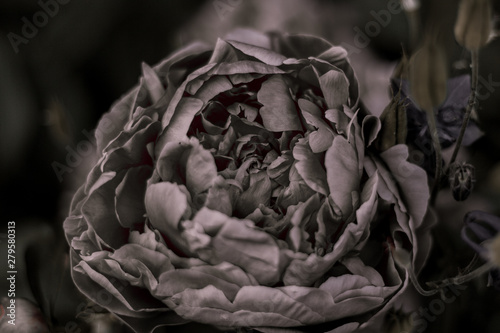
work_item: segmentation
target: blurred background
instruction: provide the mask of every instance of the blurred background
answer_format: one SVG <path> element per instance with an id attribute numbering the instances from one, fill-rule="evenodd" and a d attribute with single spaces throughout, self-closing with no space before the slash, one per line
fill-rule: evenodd
<path id="1" fill-rule="evenodd" d="M 141 61 L 154 65 L 173 51 L 195 40 L 202 40 L 211 44 L 238 26 L 260 30 L 315 34 L 346 48 L 360 82 L 363 106 L 371 113 L 380 115 L 390 99 L 390 78 L 404 49 L 408 54 L 418 46 L 419 37 L 411 28 L 415 23 L 422 28 L 438 25 L 445 34 L 450 76 L 468 71 L 469 54 L 452 39 L 458 0 L 421 1 L 419 13 L 399 12 L 386 18 L 382 14 L 394 0 L 204 0 L 165 1 L 73 0 L 0 0 L 0 184 L 2 196 L 0 203 L 0 268 L 6 267 L 6 233 L 8 221 L 16 221 L 16 264 L 17 268 L 16 295 L 32 302 L 43 313 L 36 319 L 52 321 L 54 331 L 86 332 L 127 332 L 119 323 L 105 320 L 100 328 L 85 315 L 85 301 L 72 285 L 68 269 L 67 246 L 61 229 L 72 195 L 84 179 L 92 163 L 92 132 L 101 115 L 109 109 L 112 103 L 136 84 L 141 73 Z M 465 267 L 474 254 L 462 242 L 459 235 L 464 213 L 476 208 L 500 215 L 500 65 L 500 40 L 494 38 L 480 53 L 480 75 L 483 88 L 476 119 L 484 133 L 483 137 L 462 153 L 461 158 L 475 164 L 477 180 L 475 191 L 465 203 L 455 203 L 448 191 L 443 190 L 438 199 L 438 211 L 441 221 L 435 232 L 435 250 L 421 279 L 433 280 L 457 274 L 459 267 Z M 435 319 L 428 321 L 427 332 L 498 332 L 500 325 L 500 294 L 485 286 L 485 277 L 466 285 L 467 289 Z M 420 299 L 413 294 L 413 310 L 429 303 L 432 299 Z M 500 1 L 495 1 L 494 32 L 498 29 Z M 6 296 L 7 284 L 3 277 L 0 281 L 0 297 Z M 0 320 L 0 331 L 4 332 L 5 317 Z M 196 326 L 187 326 L 184 331 L 197 331 Z"/>

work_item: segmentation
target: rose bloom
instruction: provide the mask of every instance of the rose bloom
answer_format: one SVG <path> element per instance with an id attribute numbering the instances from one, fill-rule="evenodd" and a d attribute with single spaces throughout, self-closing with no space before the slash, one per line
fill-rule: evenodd
<path id="1" fill-rule="evenodd" d="M 212 325 L 223 329 L 250 328 L 263 332 L 348 332 L 375 327 L 410 283 L 406 271 L 395 264 L 392 253 L 400 247 L 410 252 L 413 267 L 417 271 L 424 265 L 430 246 L 428 224 L 425 220 L 429 195 L 425 170 L 407 162 L 408 152 L 406 145 L 396 145 L 380 154 L 371 146 L 380 130 L 379 118 L 369 115 L 362 117 L 358 112 L 359 94 L 357 80 L 344 49 L 319 38 L 301 35 L 260 34 L 247 31 L 217 42 L 213 50 L 203 44 L 194 44 L 177 52 L 153 68 L 144 65 L 139 85 L 115 104 L 95 129 L 99 160 L 75 195 L 64 228 L 71 250 L 72 277 L 79 290 L 91 300 L 113 313 L 138 332 L 149 332 L 160 325 L 176 325 L 192 322 Z"/>

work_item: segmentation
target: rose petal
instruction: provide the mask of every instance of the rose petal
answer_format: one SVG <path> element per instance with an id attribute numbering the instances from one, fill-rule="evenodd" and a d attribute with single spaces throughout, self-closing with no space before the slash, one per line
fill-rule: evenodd
<path id="1" fill-rule="evenodd" d="M 151 98 L 153 104 L 159 101 L 164 93 L 164 89 L 162 84 L 159 78 L 154 70 L 150 66 L 143 62 L 142 64 L 142 68 L 144 83 Z"/>
<path id="2" fill-rule="evenodd" d="M 293 150 L 293 157 L 298 161 L 295 165 L 298 172 L 306 184 L 313 190 L 326 196 L 330 193 L 327 179 L 327 175 L 318 158 L 312 151 L 307 139 L 299 139 Z"/>
<path id="3" fill-rule="evenodd" d="M 327 119 L 334 124 L 338 134 L 346 134 L 351 120 L 344 112 L 338 109 L 330 109 L 325 111 L 325 118 Z"/>
<path id="4" fill-rule="evenodd" d="M 218 211 L 230 217 L 233 211 L 232 203 L 232 199 L 229 190 L 229 186 L 222 177 L 218 177 L 213 186 L 209 189 L 205 204 L 207 208 Z"/>
<path id="5" fill-rule="evenodd" d="M 235 48 L 247 55 L 257 59 L 261 61 L 266 64 L 274 66 L 280 66 L 286 58 L 286 57 L 280 54 L 265 48 L 260 47 L 240 42 L 236 41 L 229 41 L 227 42 Z"/>
<path id="6" fill-rule="evenodd" d="M 298 130 L 302 130 L 302 126 L 300 120 L 295 104 L 290 95 L 289 89 L 284 79 L 279 75 L 273 75 L 263 83 L 257 95 L 258 100 L 263 106 L 259 111 L 263 121 L 264 126 L 269 130 L 275 132 Z"/>
<path id="7" fill-rule="evenodd" d="M 279 68 L 259 62 L 247 60 L 240 60 L 242 61 L 230 62 L 223 62 L 218 64 L 212 68 L 209 72 L 210 75 L 226 75 L 245 74 L 249 73 L 260 74 L 285 74 L 285 71 Z"/>
<path id="8" fill-rule="evenodd" d="M 334 297 L 339 295 L 346 291 L 354 289 L 359 289 L 370 285 L 370 282 L 364 276 L 345 274 L 337 277 L 330 277 L 323 283 L 319 287 L 319 289 L 324 290 L 330 294 Z"/>
<path id="9" fill-rule="evenodd" d="M 87 263 L 81 260 L 73 250 L 71 253 L 71 262 L 79 262 L 73 269 L 72 276 L 79 290 L 87 297 L 97 304 L 105 307 L 117 315 L 122 315 L 130 317 L 141 318 L 146 321 L 148 317 L 155 316 L 154 312 L 160 312 L 173 323 L 182 323 L 186 321 L 176 315 L 150 294 L 148 290 L 131 286 L 126 283 L 115 278 L 109 278 L 95 270 Z M 101 292 L 96 294 L 96 290 Z"/>
<path id="10" fill-rule="evenodd" d="M 261 204 L 265 205 L 265 206 L 269 205 L 271 197 L 271 182 L 265 170 L 254 175 L 250 175 L 251 178 L 255 178 L 254 183 L 245 191 L 239 196 L 236 202 L 235 211 L 235 215 L 240 217 L 244 217 L 248 215 L 252 212 Z"/>
<path id="11" fill-rule="evenodd" d="M 192 97 L 184 97 L 179 103 L 168 125 L 162 133 L 156 146 L 163 148 L 164 145 L 169 142 L 177 142 L 183 139 L 186 135 L 189 129 L 189 127 L 195 115 L 200 112 L 204 104 L 202 100 Z"/>
<path id="12" fill-rule="evenodd" d="M 295 167 L 296 163 L 290 168 L 289 177 L 290 183 L 280 194 L 277 200 L 277 204 L 284 209 L 292 205 L 296 205 L 300 202 L 304 202 L 316 193 L 316 192 L 309 187 L 302 178 Z"/>
<path id="13" fill-rule="evenodd" d="M 217 235 L 212 240 L 212 244 L 218 256 L 221 260 L 229 262 L 243 268 L 246 272 L 250 274 L 262 285 L 271 285 L 279 281 L 280 277 L 280 251 L 273 237 L 262 231 L 251 229 L 235 221 L 232 221 L 224 225 Z"/>
<path id="14" fill-rule="evenodd" d="M 320 86 L 329 109 L 338 109 L 342 107 L 342 105 L 347 104 L 349 97 L 349 82 L 347 78 L 344 73 L 338 70 L 331 70 L 326 73 L 320 76 L 319 77 Z"/>
<path id="15" fill-rule="evenodd" d="M 218 38 L 210 60 L 209 59 L 209 63 L 213 63 L 216 64 L 224 62 L 234 62 L 240 60 L 239 56 L 236 50 L 229 42 L 222 39 Z"/>
<path id="16" fill-rule="evenodd" d="M 309 235 L 305 230 L 305 228 L 309 221 L 313 213 L 318 211 L 320 204 L 319 195 L 317 194 L 312 196 L 305 202 L 298 205 L 291 218 L 291 222 L 292 228 L 289 232 L 290 240 L 292 244 L 292 248 L 295 252 L 300 251 L 306 253 L 311 253 L 312 251 L 311 243 L 308 241 Z"/>
<path id="17" fill-rule="evenodd" d="M 289 182 L 288 172 L 290 169 L 294 161 L 289 151 L 283 153 L 274 160 L 268 167 L 266 171 L 270 178 L 277 182 L 283 186 L 288 186 Z"/>
<path id="18" fill-rule="evenodd" d="M 405 201 L 408 206 L 408 211 L 413 218 L 411 220 L 414 231 L 422 222 L 426 212 L 430 195 L 427 183 L 427 178 L 425 170 L 414 164 L 407 161 L 409 154 L 407 145 L 397 145 L 380 154 L 390 169 L 391 173 L 397 182 L 399 187 L 401 188 L 400 192 Z"/>
<path id="19" fill-rule="evenodd" d="M 146 187 L 146 181 L 151 175 L 152 171 L 152 167 L 147 165 L 128 169 L 122 181 L 115 189 L 115 208 L 117 217 L 121 225 L 126 228 L 130 228 L 136 223 L 143 222 L 146 211 L 144 205 L 144 198 Z"/>
<path id="20" fill-rule="evenodd" d="M 354 322 L 352 323 L 345 324 L 327 332 L 325 333 L 350 333 L 355 332 L 358 327 L 360 326 L 359 323 Z"/>
<path id="21" fill-rule="evenodd" d="M 331 197 L 341 210 L 344 218 L 347 218 L 351 213 L 353 209 L 353 205 L 351 193 L 359 190 L 359 184 L 361 176 L 358 171 L 358 158 L 357 153 L 352 145 L 342 136 L 338 136 L 334 138 L 332 145 L 327 151 L 325 157 L 325 163 L 327 179 Z"/>
<path id="22" fill-rule="evenodd" d="M 186 165 L 186 185 L 192 194 L 193 196 L 207 190 L 214 182 L 217 175 L 217 170 L 214 159 L 211 153 L 203 148 L 203 147 L 196 142 L 191 150 Z"/>
<path id="23" fill-rule="evenodd" d="M 107 152 L 101 165 L 101 169 L 104 171 L 117 171 L 139 165 L 149 164 L 153 163 L 151 157 L 146 147 L 148 143 L 155 141 L 159 133 L 160 127 L 159 122 L 152 122 L 151 119 L 147 120 L 148 124 L 142 129 L 136 132 L 132 129 L 127 141 L 118 147 L 108 151 Z M 113 145 L 113 141 L 108 146 L 107 150 Z"/>
<path id="24" fill-rule="evenodd" d="M 182 238 L 178 229 L 181 218 L 186 212 L 188 208 L 187 198 L 184 192 L 180 190 L 177 184 L 166 182 L 163 182 L 151 185 L 147 188 L 145 198 L 145 204 L 147 215 L 150 220 L 152 225 L 161 232 L 168 237 L 169 241 L 173 243 L 178 250 L 186 252 L 188 246 Z"/>
<path id="25" fill-rule="evenodd" d="M 201 100 L 205 104 L 220 93 L 232 89 L 233 87 L 231 83 L 227 77 L 223 76 L 213 76 L 205 82 L 196 93 L 193 97 Z"/>
<path id="26" fill-rule="evenodd" d="M 334 137 L 333 130 L 323 121 L 322 117 L 322 113 L 320 109 L 313 103 L 305 99 L 299 99 L 298 104 L 301 110 L 302 110 L 302 114 L 307 123 L 317 128 L 319 130 L 309 133 L 309 145 L 311 146 L 311 150 L 315 153 L 322 152 L 326 150 L 330 147 Z"/>
<path id="27" fill-rule="evenodd" d="M 206 108 L 202 111 L 201 118 L 203 127 L 208 134 L 213 135 L 219 135 L 223 133 L 229 127 L 230 123 L 230 119 L 228 111 L 225 106 L 218 102 L 209 102 Z M 205 134 L 204 132 L 199 134 Z"/>
<path id="28" fill-rule="evenodd" d="M 382 277 L 379 272 L 372 267 L 365 265 L 362 260 L 358 257 L 347 257 L 342 260 L 342 264 L 352 273 L 356 275 L 365 277 L 372 285 L 380 287 L 385 285 L 384 281 Z"/>
<path id="29" fill-rule="evenodd" d="M 129 92 L 112 105 L 110 111 L 102 116 L 96 128 L 95 133 L 97 149 L 97 153 L 101 155 L 103 150 L 113 139 L 117 137 L 122 130 L 129 119 L 129 116 L 134 108 L 134 102 L 140 87 L 136 87 Z"/>
<path id="30" fill-rule="evenodd" d="M 159 279 L 160 283 L 156 292 L 155 296 L 161 299 L 167 299 L 173 297 L 173 302 L 175 302 L 178 294 L 190 289 L 195 290 L 199 293 L 208 286 L 212 288 L 216 288 L 218 292 L 222 291 L 222 296 L 228 300 L 233 300 L 241 287 L 249 285 L 255 285 L 257 282 L 240 268 L 229 263 L 225 262 L 214 266 L 206 265 L 194 267 L 190 269 L 181 269 L 164 272 Z M 210 299 L 200 300 L 198 301 L 210 301 Z M 208 296 L 215 298 L 213 294 Z M 216 298 L 212 300 L 216 303 Z"/>
<path id="31" fill-rule="evenodd" d="M 85 201 L 82 207 L 82 214 L 89 225 L 94 230 L 97 237 L 105 246 L 115 249 L 125 243 L 128 237 L 128 230 L 121 227 L 116 215 L 115 210 L 114 193 L 115 189 L 122 180 L 124 176 L 124 172 L 115 176 L 113 171 L 113 178 L 109 177 L 109 172 L 102 175 L 103 182 L 99 186 L 92 189 Z"/>

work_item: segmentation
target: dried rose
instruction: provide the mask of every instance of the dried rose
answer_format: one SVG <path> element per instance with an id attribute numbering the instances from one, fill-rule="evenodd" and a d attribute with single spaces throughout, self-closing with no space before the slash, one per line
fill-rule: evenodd
<path id="1" fill-rule="evenodd" d="M 357 117 L 358 84 L 344 49 L 310 36 L 254 35 L 218 41 L 213 51 L 199 44 L 180 51 L 153 68 L 144 66 L 140 84 L 103 116 L 96 131 L 100 159 L 76 194 L 64 225 L 71 252 L 74 281 L 83 294 L 119 317 L 138 332 L 149 332 L 157 326 L 182 324 L 191 321 L 223 327 L 251 327 L 264 332 L 270 328 L 316 325 L 310 330 L 322 332 L 337 328 L 346 331 L 373 326 L 409 284 L 407 273 L 397 268 L 387 245 L 389 239 L 392 249 L 403 248 L 412 253 L 412 264 L 417 271 L 422 267 L 429 250 L 429 234 L 423 222 L 429 196 L 425 170 L 407 162 L 408 152 L 406 145 L 395 145 L 379 155 L 367 148 L 375 141 L 381 122 L 374 116 Z"/>

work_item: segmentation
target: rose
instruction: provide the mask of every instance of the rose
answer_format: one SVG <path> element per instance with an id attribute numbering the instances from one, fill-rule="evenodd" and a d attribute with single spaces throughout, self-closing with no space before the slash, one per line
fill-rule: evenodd
<path id="1" fill-rule="evenodd" d="M 407 162 L 408 152 L 405 145 L 396 145 L 379 154 L 370 147 L 381 127 L 378 118 L 369 115 L 362 118 L 357 111 L 358 84 L 344 49 L 311 36 L 265 35 L 247 33 L 218 41 L 213 51 L 199 44 L 180 51 L 153 68 L 144 65 L 140 84 L 103 116 L 95 132 L 100 159 L 74 197 L 64 228 L 71 247 L 72 278 L 83 294 L 119 317 L 136 331 L 148 332 L 160 325 L 175 325 L 191 321 L 223 327 L 252 327 L 265 333 L 269 327 L 309 326 L 312 331 L 367 329 L 376 323 L 405 290 L 409 282 L 406 271 L 397 267 L 392 256 L 392 250 L 403 249 L 412 254 L 411 262 L 417 271 L 422 267 L 429 250 L 429 235 L 424 221 L 429 195 L 425 171 Z"/>

